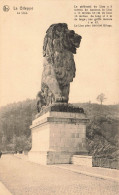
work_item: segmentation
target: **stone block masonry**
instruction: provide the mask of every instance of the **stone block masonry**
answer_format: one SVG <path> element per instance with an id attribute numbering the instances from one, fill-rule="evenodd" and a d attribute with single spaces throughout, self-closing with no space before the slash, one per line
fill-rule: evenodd
<path id="1" fill-rule="evenodd" d="M 59 112 L 54 110 L 53 111 L 49 110 L 45 113 L 37 118 L 32 122 L 32 126 L 30 127 L 32 132 L 32 148 L 28 155 L 30 161 L 41 164 L 54 164 L 71 163 L 71 159 L 73 155 L 78 154 L 85 154 L 87 153 L 86 146 L 86 124 L 88 121 L 85 114 L 83 113 L 78 113 L 72 112 L 71 108 L 70 111 L 66 112 L 60 111 Z"/>

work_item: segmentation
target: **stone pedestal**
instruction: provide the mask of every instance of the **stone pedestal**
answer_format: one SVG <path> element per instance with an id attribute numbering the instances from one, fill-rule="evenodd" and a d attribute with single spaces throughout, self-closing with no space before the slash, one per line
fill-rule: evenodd
<path id="1" fill-rule="evenodd" d="M 41 164 L 56 164 L 67 163 L 71 163 L 71 159 L 73 155 L 78 154 L 85 154 L 87 153 L 86 146 L 86 124 L 88 120 L 83 112 L 83 108 L 82 110 L 78 108 L 78 109 L 68 106 L 56 106 L 52 106 L 46 110 L 37 118 L 32 122 L 32 126 L 30 127 L 32 132 L 32 148 L 28 155 L 30 161 Z"/>

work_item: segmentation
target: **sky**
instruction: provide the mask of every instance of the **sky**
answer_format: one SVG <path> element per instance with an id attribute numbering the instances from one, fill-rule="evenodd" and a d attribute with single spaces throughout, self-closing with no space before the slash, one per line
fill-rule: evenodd
<path id="1" fill-rule="evenodd" d="M 35 1 L 29 0 L 6 0 L 5 3 L 10 6 L 9 12 L 3 12 L 4 1 L 0 3 L 1 14 L 0 17 L 1 28 L 0 35 L 1 42 L 0 49 L 0 106 L 3 106 L 12 103 L 24 100 L 28 98 L 32 99 L 36 98 L 37 91 L 40 91 L 42 70 L 43 70 L 43 57 L 42 53 L 43 41 L 46 31 L 51 24 L 58 23 L 67 23 L 69 28 L 82 36 L 80 47 L 74 57 L 76 65 L 76 76 L 71 84 L 70 90 L 69 101 L 70 103 L 77 102 L 87 102 L 91 101 L 93 103 L 97 102 L 96 98 L 100 93 L 104 93 L 106 98 L 107 98 L 104 104 L 112 104 L 119 103 L 119 89 L 118 91 L 119 81 L 119 40 L 118 38 L 119 34 L 118 15 L 117 5 L 119 5 L 118 1 L 102 0 L 104 1 L 94 1 L 98 4 L 102 2 L 102 4 L 113 4 L 113 17 L 112 28 L 88 28 L 74 27 L 74 23 L 73 10 L 74 4 L 85 5 L 94 4 L 93 1 L 71 1 L 69 0 L 63 1 L 45 0 L 43 1 L 39 0 Z M 24 6 L 33 7 L 33 11 L 29 11 L 29 14 L 16 14 L 15 7 L 19 8 L 19 6 Z"/>

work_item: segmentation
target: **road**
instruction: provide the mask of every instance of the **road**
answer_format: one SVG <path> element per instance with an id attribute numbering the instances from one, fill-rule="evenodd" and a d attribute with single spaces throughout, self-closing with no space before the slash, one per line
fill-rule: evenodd
<path id="1" fill-rule="evenodd" d="M 33 163 L 18 158 L 13 156 L 14 155 L 3 155 L 1 159 L 0 160 L 0 180 L 7 188 L 13 195 L 115 195 L 119 194 L 119 187 L 117 182 L 113 181 L 105 180 L 76 173 L 53 166 L 46 166 Z"/>

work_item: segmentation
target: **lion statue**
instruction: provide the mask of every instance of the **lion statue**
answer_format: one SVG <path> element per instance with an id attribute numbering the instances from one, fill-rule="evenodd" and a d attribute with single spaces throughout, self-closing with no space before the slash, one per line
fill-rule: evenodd
<path id="1" fill-rule="evenodd" d="M 52 104 L 54 102 L 63 102 L 68 103 L 70 86 L 70 82 L 72 82 L 75 75 L 76 68 L 75 67 L 74 57 L 73 54 L 76 54 L 76 50 L 80 45 L 81 39 L 82 37 L 74 32 L 73 30 L 69 30 L 67 24 L 65 23 L 59 23 L 57 24 L 52 24 L 48 29 L 46 32 L 45 39 L 44 37 L 43 52 L 44 61 L 43 64 L 43 69 L 41 85 L 41 92 L 38 93 L 37 97 L 38 99 L 37 108 L 48 105 Z"/>

